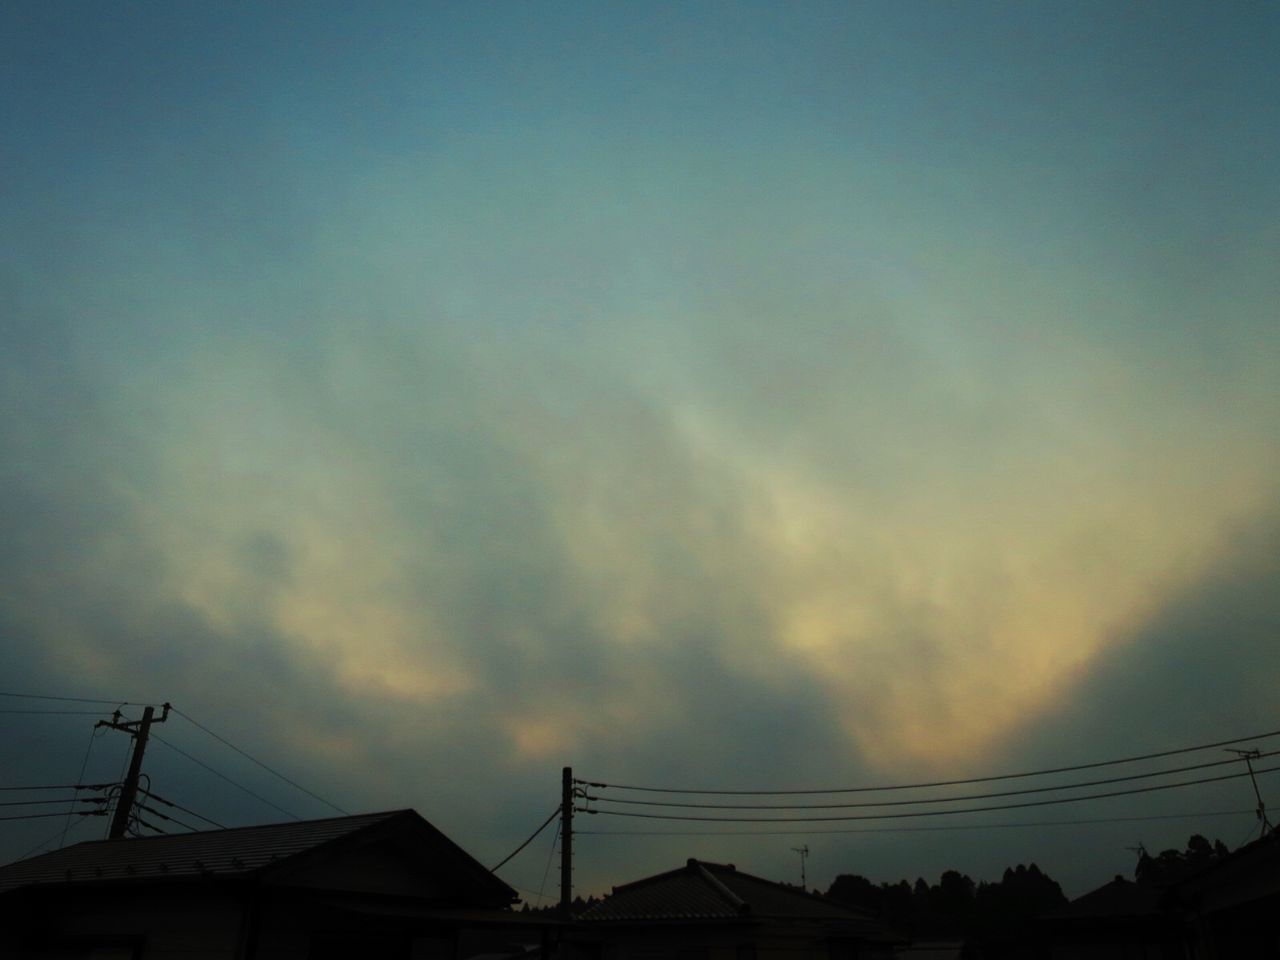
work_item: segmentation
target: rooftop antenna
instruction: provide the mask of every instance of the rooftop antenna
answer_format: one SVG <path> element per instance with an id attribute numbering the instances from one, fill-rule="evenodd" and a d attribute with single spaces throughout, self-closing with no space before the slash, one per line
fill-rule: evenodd
<path id="1" fill-rule="evenodd" d="M 792 848 L 793 851 L 800 855 L 801 869 L 802 889 L 807 890 L 807 881 L 805 863 L 807 857 L 810 851 L 806 843 L 800 847 Z"/>
<path id="2" fill-rule="evenodd" d="M 1129 846 L 1124 848 L 1137 856 L 1139 866 L 1144 858 L 1148 857 L 1144 842 L 1140 840 L 1136 842 L 1136 846 Z M 1135 868 L 1135 879 L 1137 874 L 1137 868 Z"/>
<path id="3" fill-rule="evenodd" d="M 1262 826 L 1263 835 L 1271 831 L 1272 827 L 1268 819 L 1265 808 L 1265 804 L 1261 796 L 1256 780 L 1255 772 L 1252 766 L 1252 760 L 1261 757 L 1260 749 L 1243 750 L 1228 748 L 1228 752 L 1234 753 L 1245 761 L 1257 801 L 1256 815 Z"/>

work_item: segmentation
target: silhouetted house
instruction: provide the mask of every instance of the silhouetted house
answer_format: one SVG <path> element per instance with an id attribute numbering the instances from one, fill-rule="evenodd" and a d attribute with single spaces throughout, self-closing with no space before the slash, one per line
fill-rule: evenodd
<path id="1" fill-rule="evenodd" d="M 1178 911 L 1188 932 L 1188 939 L 1197 958 L 1280 957 L 1280 833 L 1272 831 L 1259 839 L 1229 854 L 1170 887 L 1167 896 L 1168 907 Z"/>
<path id="2" fill-rule="evenodd" d="M 1179 918 L 1165 906 L 1165 887 L 1136 883 L 1117 875 L 1112 881 L 1047 914 L 1042 920 L 1054 960 L 1105 957 L 1109 960 L 1180 960 L 1187 955 L 1183 951 L 1184 936 Z"/>
<path id="3" fill-rule="evenodd" d="M 783 957 L 794 960 L 848 960 L 891 957 L 893 940 L 879 923 L 865 913 L 831 903 L 809 893 L 737 871 L 734 866 L 691 860 L 682 868 L 614 888 L 610 895 L 581 915 L 570 934 L 577 955 L 605 960 L 760 960 Z"/>
<path id="4" fill-rule="evenodd" d="M 517 893 L 411 809 L 374 814 L 153 837 L 87 842 L 0 867 L 0 957 L 51 960 L 158 960 L 170 958 L 327 960 L 333 958 L 432 960 L 477 955 L 512 956 L 539 945 L 539 924 L 508 910 Z"/>

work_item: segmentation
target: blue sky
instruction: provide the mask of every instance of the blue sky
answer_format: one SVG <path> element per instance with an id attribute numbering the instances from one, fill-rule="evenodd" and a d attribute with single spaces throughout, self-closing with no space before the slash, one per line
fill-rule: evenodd
<path id="1" fill-rule="evenodd" d="M 10 4 L 0 16 L 0 450 L 5 675 L 16 690 L 171 701 L 355 810 L 413 805 L 486 860 L 503 856 L 554 806 L 560 766 L 623 782 L 819 785 L 960 776 L 1157 749 L 1274 728 L 1280 328 L 1275 9 L 1267 4 L 922 4 L 818 4 Z M 810 874 L 822 884 L 844 869 L 891 881 L 955 866 L 982 877 L 1029 858 L 1079 890 L 1127 867 L 1125 844 L 1101 825 L 1094 832 L 825 839 Z M 706 855 L 784 877 L 794 856 L 784 840 L 679 839 L 578 851 L 586 890 Z M 75 721 L 34 718 L 43 746 L 7 758 L 32 772 L 81 752 Z M 1249 808 L 1238 784 L 1170 811 Z M 1195 820 L 1148 823 L 1148 847 L 1181 844 Z M 222 816 L 245 823 L 271 813 L 226 801 Z M 510 879 L 536 890 L 540 866 L 528 862 Z"/>

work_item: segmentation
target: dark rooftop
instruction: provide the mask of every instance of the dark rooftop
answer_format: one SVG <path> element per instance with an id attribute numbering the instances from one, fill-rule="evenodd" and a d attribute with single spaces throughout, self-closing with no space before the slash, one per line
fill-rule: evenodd
<path id="1" fill-rule="evenodd" d="M 747 917 L 759 919 L 802 919 L 836 921 L 847 923 L 867 922 L 869 918 L 861 912 L 831 903 L 804 891 L 737 871 L 735 867 L 690 859 L 684 867 L 615 888 L 612 894 L 583 914 L 580 919 L 584 921 L 689 920 L 727 920 Z"/>
<path id="2" fill-rule="evenodd" d="M 346 837 L 386 825 L 386 829 L 407 829 L 426 836 L 463 858 L 453 862 L 458 865 L 471 863 L 487 882 L 502 883 L 411 809 L 360 815 L 150 837 L 88 841 L 0 867 L 0 892 L 28 886 L 56 883 L 91 883 L 166 879 L 235 878 L 261 873 L 323 848 L 330 849 Z"/>
<path id="3" fill-rule="evenodd" d="M 1164 891 L 1163 887 L 1136 883 L 1118 875 L 1112 881 L 1050 912 L 1046 917 L 1054 919 L 1098 919 L 1112 917 L 1135 917 L 1159 914 Z"/>

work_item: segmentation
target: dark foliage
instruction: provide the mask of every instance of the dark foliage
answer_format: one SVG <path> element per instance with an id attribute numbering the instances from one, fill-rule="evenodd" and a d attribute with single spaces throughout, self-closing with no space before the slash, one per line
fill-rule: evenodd
<path id="1" fill-rule="evenodd" d="M 574 898 L 570 905 L 570 914 L 575 917 L 581 914 L 601 901 L 593 895 L 589 896 L 584 900 L 580 895 Z M 530 907 L 527 901 L 521 907 L 521 912 L 541 916 L 557 916 L 561 913 L 557 904 L 538 907 Z"/>
<path id="2" fill-rule="evenodd" d="M 1142 850 L 1135 871 L 1135 880 L 1140 883 L 1157 886 L 1166 886 L 1194 873 L 1227 855 L 1229 849 L 1218 839 L 1211 844 L 1204 836 L 1197 834 L 1190 837 L 1185 850 L 1166 849 L 1154 857 Z"/>
<path id="3" fill-rule="evenodd" d="M 1059 885 L 1033 864 L 1006 869 L 1000 881 L 975 883 L 971 878 L 952 869 L 943 873 L 937 884 L 930 885 L 921 877 L 911 884 L 905 880 L 877 885 L 861 876 L 845 874 L 837 877 L 825 895 L 833 901 L 862 909 L 879 917 L 901 933 L 915 939 L 940 938 L 963 938 L 987 957 L 1025 955 L 1027 943 L 1032 939 L 1034 919 L 1066 902 Z"/>

